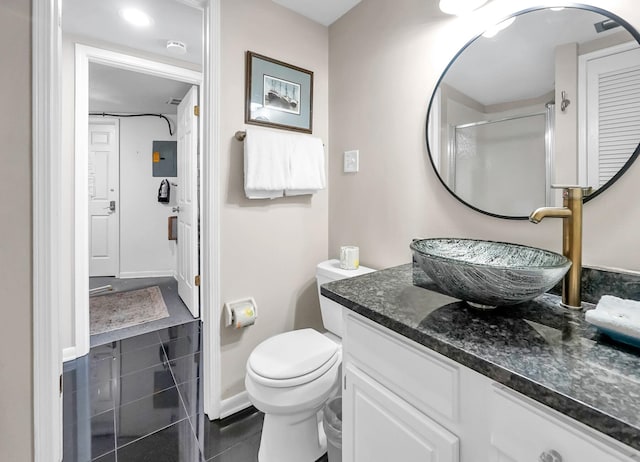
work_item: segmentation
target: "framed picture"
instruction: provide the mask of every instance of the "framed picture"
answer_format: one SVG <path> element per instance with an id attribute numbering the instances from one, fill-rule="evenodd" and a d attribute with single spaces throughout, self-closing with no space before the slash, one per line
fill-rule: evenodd
<path id="1" fill-rule="evenodd" d="M 312 133 L 313 84 L 313 72 L 270 58 L 248 51 L 246 55 L 246 93 L 245 122 L 249 124 L 261 125 L 276 128 L 292 130 L 308 133 Z"/>

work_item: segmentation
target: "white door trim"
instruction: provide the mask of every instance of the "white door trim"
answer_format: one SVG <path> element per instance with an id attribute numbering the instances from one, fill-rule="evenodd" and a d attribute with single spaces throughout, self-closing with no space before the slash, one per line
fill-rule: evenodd
<path id="1" fill-rule="evenodd" d="M 34 461 L 39 462 L 61 460 L 62 444 L 62 411 L 58 391 L 62 359 L 59 337 L 59 315 L 61 310 L 58 290 L 63 278 L 75 278 L 75 274 L 67 274 L 62 270 L 57 244 L 63 228 L 60 178 L 62 160 L 61 137 L 61 59 L 60 0 L 32 0 L 33 27 L 32 32 L 32 77 L 33 203 L 33 375 Z M 203 340 L 204 384 L 204 409 L 211 420 L 219 417 L 221 392 L 219 323 L 220 301 L 220 275 L 219 271 L 220 227 L 219 223 L 222 173 L 218 167 L 219 159 L 220 29 L 220 0 L 205 0 L 204 14 L 205 46 L 201 123 L 203 128 L 202 171 L 202 242 L 201 251 Z"/>
<path id="2" fill-rule="evenodd" d="M 117 52 L 80 44 L 76 44 L 75 49 L 75 199 L 74 211 L 88 211 L 88 160 L 85 154 L 88 149 L 89 105 L 89 63 L 96 63 L 155 76 L 177 80 L 196 85 L 202 85 L 202 73 Z M 75 329 L 76 353 L 78 357 L 87 354 L 90 348 L 89 317 L 89 302 L 88 213 L 74 213 L 75 218 L 74 227 L 74 257 L 75 270 L 74 283 Z"/>
<path id="3" fill-rule="evenodd" d="M 34 458 L 36 462 L 62 459 L 62 410 L 59 388 L 62 361 L 58 331 L 60 303 L 58 289 L 61 276 L 59 250 L 62 211 L 60 178 L 61 166 L 61 97 L 60 59 L 61 51 L 60 0 L 32 0 L 32 121 L 33 261 L 33 404 Z"/>
<path id="4" fill-rule="evenodd" d="M 201 316 L 203 324 L 203 373 L 206 378 L 203 382 L 204 396 L 204 411 L 211 420 L 219 418 L 221 410 L 221 381 L 220 318 L 222 306 L 220 283 L 220 264 L 221 234 L 220 211 L 224 198 L 221 188 L 223 177 L 220 166 L 220 108 L 219 104 L 221 92 L 220 84 L 221 0 L 204 0 L 208 2 L 204 9 L 204 48 L 203 69 L 204 83 L 202 87 L 201 103 L 204 108 L 201 112 L 200 129 L 202 136 L 201 165 L 203 180 L 200 190 L 202 209 L 209 213 L 201 214 L 202 234 L 200 254 L 201 264 Z"/>

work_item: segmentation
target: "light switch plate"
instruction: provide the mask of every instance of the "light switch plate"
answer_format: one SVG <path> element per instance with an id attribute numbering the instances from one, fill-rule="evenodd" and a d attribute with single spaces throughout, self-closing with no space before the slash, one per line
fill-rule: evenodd
<path id="1" fill-rule="evenodd" d="M 354 173 L 359 171 L 359 150 L 353 150 L 349 151 L 344 151 L 344 160 L 343 173 Z"/>

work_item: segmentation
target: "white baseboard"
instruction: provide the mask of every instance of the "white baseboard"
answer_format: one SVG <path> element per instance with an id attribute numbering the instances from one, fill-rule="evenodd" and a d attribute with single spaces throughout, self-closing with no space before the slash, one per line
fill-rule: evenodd
<path id="1" fill-rule="evenodd" d="M 63 358 L 63 362 L 66 362 L 72 360 L 77 359 L 76 348 L 75 346 L 71 347 L 68 347 L 63 349 L 62 354 Z"/>
<path id="2" fill-rule="evenodd" d="M 175 277 L 175 271 L 171 270 L 165 270 L 163 271 L 150 271 L 128 272 L 120 272 L 120 278 L 123 279 L 144 278 L 159 277 Z"/>
<path id="3" fill-rule="evenodd" d="M 243 391 L 230 398 L 224 399 L 221 402 L 220 418 L 222 419 L 227 417 L 251 406 L 252 404 L 249 399 L 247 391 Z"/>

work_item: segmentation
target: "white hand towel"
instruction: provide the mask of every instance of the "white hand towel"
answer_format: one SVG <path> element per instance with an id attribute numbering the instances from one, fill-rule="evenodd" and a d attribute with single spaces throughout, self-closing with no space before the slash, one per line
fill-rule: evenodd
<path id="1" fill-rule="evenodd" d="M 603 328 L 612 330 L 621 334 L 640 339 L 640 302 L 633 300 L 627 300 L 608 295 L 603 295 L 599 301 L 595 309 L 586 311 L 585 315 L 585 319 L 590 323 Z"/>
<path id="2" fill-rule="evenodd" d="M 248 199 L 273 199 L 285 196 L 283 190 L 259 190 L 249 189 L 245 188 L 245 194 Z"/>
<path id="3" fill-rule="evenodd" d="M 244 143 L 244 187 L 246 196 L 251 199 L 260 199 L 282 197 L 287 185 L 289 174 L 290 141 L 287 135 L 270 130 L 247 128 Z"/>
<path id="4" fill-rule="evenodd" d="M 292 147 L 289 159 L 290 170 L 290 174 L 286 189 L 285 194 L 289 196 L 305 194 L 313 194 L 319 190 L 324 189 L 326 185 L 324 148 L 321 139 L 308 135 L 294 135 L 291 139 Z"/>
<path id="5" fill-rule="evenodd" d="M 318 192 L 318 190 L 314 189 L 304 189 L 294 190 L 288 189 L 284 191 L 284 192 L 286 196 L 310 195 L 314 194 Z"/>

